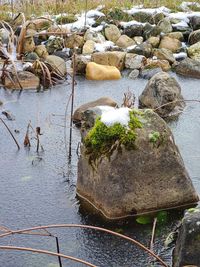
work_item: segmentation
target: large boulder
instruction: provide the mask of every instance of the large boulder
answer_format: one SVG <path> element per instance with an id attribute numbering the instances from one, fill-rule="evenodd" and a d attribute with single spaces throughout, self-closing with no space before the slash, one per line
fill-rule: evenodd
<path id="1" fill-rule="evenodd" d="M 141 111 L 133 110 L 129 115 L 127 111 L 121 114 L 118 112 L 114 115 L 112 110 L 102 115 L 100 119 L 96 121 L 95 125 L 83 139 L 83 144 L 81 148 L 81 155 L 78 162 L 77 194 L 80 198 L 89 202 L 106 217 L 110 219 L 118 219 L 128 216 L 141 214 L 170 208 L 174 208 L 198 202 L 198 198 L 188 174 L 186 170 L 178 149 L 175 144 L 173 136 L 171 131 L 165 122 L 155 113 L 149 110 Z M 129 127 L 126 128 L 127 116 L 130 116 Z"/>
<path id="2" fill-rule="evenodd" d="M 200 29 L 200 17 L 198 16 L 191 16 L 190 18 L 189 16 L 190 24 L 193 30 L 197 30 Z"/>
<path id="3" fill-rule="evenodd" d="M 169 50 L 173 52 L 174 53 L 179 52 L 180 48 L 181 50 L 182 44 L 178 39 L 167 37 L 169 36 L 164 36 L 161 40 L 159 47 L 160 48 L 164 48 Z"/>
<path id="4" fill-rule="evenodd" d="M 45 60 L 52 68 L 56 70 L 56 72 L 58 72 L 61 76 L 65 76 L 67 72 L 66 63 L 63 59 L 57 56 L 53 55 L 50 55 L 46 57 Z"/>
<path id="5" fill-rule="evenodd" d="M 111 66 L 98 64 L 94 62 L 89 62 L 86 67 L 86 78 L 89 80 L 117 80 L 121 78 L 121 74 L 119 70 L 119 69 L 114 66 Z"/>
<path id="6" fill-rule="evenodd" d="M 187 77 L 197 78 L 200 79 L 200 62 L 189 58 L 187 58 L 185 59 L 176 65 L 175 69 L 176 73 Z"/>
<path id="7" fill-rule="evenodd" d="M 121 34 L 117 26 L 112 24 L 109 24 L 111 25 L 107 25 L 109 26 L 105 28 L 105 35 L 107 39 L 108 40 L 114 42 L 114 43 L 120 38 Z"/>
<path id="8" fill-rule="evenodd" d="M 112 99 L 108 97 L 103 97 L 93 101 L 92 101 L 82 105 L 76 109 L 73 115 L 73 121 L 77 123 L 81 123 L 82 119 L 83 121 L 83 116 L 84 112 L 88 110 L 89 109 L 94 108 L 100 106 L 105 106 L 116 107 L 117 105 L 117 103 Z"/>
<path id="9" fill-rule="evenodd" d="M 200 41 L 192 45 L 187 49 L 189 57 L 195 60 L 200 61 Z"/>
<path id="10" fill-rule="evenodd" d="M 113 66 L 117 67 L 119 70 L 123 70 L 124 66 L 125 58 L 125 52 L 111 51 L 113 52 L 97 52 L 93 54 L 92 53 L 91 61 L 95 62 L 95 63 L 104 65 Z"/>
<path id="11" fill-rule="evenodd" d="M 4 84 L 5 88 L 15 90 L 19 90 L 24 89 L 22 90 L 31 89 L 38 89 L 40 85 L 40 81 L 39 78 L 32 73 L 27 71 L 20 71 L 17 73 L 17 77 L 14 73 L 11 74 L 12 82 L 6 75 L 5 81 L 4 79 Z"/>
<path id="12" fill-rule="evenodd" d="M 155 75 L 150 79 L 141 95 L 140 94 L 139 101 L 139 106 L 142 108 L 150 108 L 156 110 L 156 111 L 160 116 L 164 118 L 177 115 L 178 114 L 182 111 L 185 105 L 183 98 L 181 94 L 181 88 L 175 78 L 170 76 L 169 74 L 164 72 L 160 72 Z"/>
<path id="13" fill-rule="evenodd" d="M 181 226 L 180 226 L 175 248 L 173 255 L 173 267 L 194 266 L 200 266 L 200 244 L 199 240 L 200 236 L 200 209 L 198 208 L 192 208 L 185 212 L 184 217 L 181 222 Z"/>

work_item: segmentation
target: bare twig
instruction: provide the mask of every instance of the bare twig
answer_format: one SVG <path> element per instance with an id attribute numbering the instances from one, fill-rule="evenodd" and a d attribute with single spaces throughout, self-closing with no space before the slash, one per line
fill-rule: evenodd
<path id="1" fill-rule="evenodd" d="M 17 146 L 18 149 L 20 149 L 20 147 L 16 139 L 11 131 L 7 125 L 1 117 L 0 119 L 8 131 L 15 142 Z"/>
<path id="2" fill-rule="evenodd" d="M 154 244 L 155 232 L 157 221 L 157 217 L 155 217 L 153 223 L 152 233 L 150 245 L 150 250 L 152 250 L 153 252 Z"/>
<path id="3" fill-rule="evenodd" d="M 31 248 L 25 247 L 9 246 L 0 246 L 0 250 L 12 250 L 25 251 L 35 253 L 45 254 L 48 255 L 60 257 L 67 259 L 84 264 L 87 266 L 93 267 L 97 267 L 97 266 L 83 260 L 70 256 L 63 254 L 52 252 L 47 250 L 43 250 Z"/>
<path id="4" fill-rule="evenodd" d="M 194 99 L 187 100 L 183 99 L 184 100 L 177 100 L 166 103 L 154 109 L 153 110 L 153 111 L 157 111 L 158 109 L 162 108 L 171 104 L 185 102 L 195 102 L 200 103 L 200 100 Z"/>
<path id="5" fill-rule="evenodd" d="M 169 266 L 157 255 L 152 251 L 146 247 L 138 241 L 134 239 L 116 232 L 103 228 L 94 226 L 87 225 L 69 224 L 59 224 L 57 225 L 50 225 L 40 226 L 24 229 L 19 230 L 15 230 L 11 232 L 4 233 L 0 235 L 0 238 L 8 236 L 14 234 L 18 234 L 30 231 L 33 231 L 42 229 L 59 228 L 80 228 L 97 230 L 103 232 L 122 238 L 134 244 L 142 249 L 155 258 L 162 266 L 167 267 Z"/>
<path id="6" fill-rule="evenodd" d="M 72 83 L 71 100 L 71 110 L 70 125 L 70 129 L 69 144 L 69 153 L 68 157 L 70 161 L 72 155 L 71 152 L 72 135 L 72 131 L 73 119 L 73 114 L 74 102 L 74 98 L 75 82 L 75 64 L 76 56 L 74 52 L 72 61 L 73 67 Z"/>

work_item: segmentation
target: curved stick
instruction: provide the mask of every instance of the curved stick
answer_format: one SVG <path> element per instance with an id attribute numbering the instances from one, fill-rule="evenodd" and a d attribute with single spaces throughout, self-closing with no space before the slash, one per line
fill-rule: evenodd
<path id="1" fill-rule="evenodd" d="M 20 148 L 20 147 L 16 139 L 7 125 L 1 117 L 0 119 L 8 131 L 15 142 L 18 148 L 19 150 Z"/>
<path id="2" fill-rule="evenodd" d="M 35 249 L 26 247 L 9 246 L 0 246 L 0 250 L 11 250 L 26 251 L 35 253 L 44 254 L 45 254 L 58 257 L 58 256 L 63 258 L 78 262 L 86 265 L 92 267 L 97 267 L 97 266 L 85 261 L 74 257 L 59 253 L 57 253 L 46 250 Z"/>
<path id="3" fill-rule="evenodd" d="M 80 228 L 91 229 L 100 231 L 105 232 L 112 235 L 117 236 L 124 239 L 129 241 L 136 245 L 147 252 L 149 254 L 154 257 L 158 261 L 165 267 L 168 267 L 168 265 L 158 256 L 152 251 L 146 247 L 138 241 L 129 237 L 104 228 L 93 226 L 88 225 L 70 224 L 60 224 L 56 225 L 52 225 L 38 226 L 30 228 L 19 230 L 11 231 L 0 235 L 0 238 L 14 234 L 22 234 L 22 233 L 31 231 L 44 229 L 53 228 L 68 228 L 66 227 L 73 228 Z"/>

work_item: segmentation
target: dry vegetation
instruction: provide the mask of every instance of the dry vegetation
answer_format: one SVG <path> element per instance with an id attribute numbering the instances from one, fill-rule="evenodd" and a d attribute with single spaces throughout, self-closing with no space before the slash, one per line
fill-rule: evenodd
<path id="1" fill-rule="evenodd" d="M 0 20 L 9 20 L 10 18 L 8 12 L 16 13 L 23 12 L 28 18 L 32 15 L 41 15 L 45 13 L 53 14 L 64 13 L 76 14 L 86 9 L 88 10 L 96 7 L 100 5 L 104 5 L 106 10 L 119 7 L 122 8 L 129 8 L 134 5 L 138 5 L 142 4 L 146 7 L 153 7 L 166 6 L 174 10 L 178 10 L 179 5 L 183 1 L 179 0 L 120 0 L 114 0 L 110 1 L 106 0 L 30 0 L 32 1 L 26 0 L 0 0 Z M 200 0 L 195 1 L 200 3 Z"/>

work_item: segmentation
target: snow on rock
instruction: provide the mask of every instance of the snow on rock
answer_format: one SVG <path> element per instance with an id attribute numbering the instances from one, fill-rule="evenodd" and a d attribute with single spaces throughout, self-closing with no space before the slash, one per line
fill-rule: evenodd
<path id="1" fill-rule="evenodd" d="M 146 23 L 142 23 L 134 20 L 127 22 L 120 22 L 120 25 L 124 28 L 125 28 L 136 25 L 146 25 Z"/>
<path id="2" fill-rule="evenodd" d="M 173 55 L 176 60 L 180 59 L 184 59 L 187 58 L 187 53 L 183 52 L 179 52 L 181 53 L 177 53 L 173 54 Z"/>
<path id="3" fill-rule="evenodd" d="M 182 2 L 180 5 L 180 9 L 184 11 L 190 11 L 191 9 L 190 10 L 191 7 L 200 8 L 200 4 L 196 2 Z"/>
<path id="4" fill-rule="evenodd" d="M 114 125 L 115 123 L 119 123 L 124 126 L 127 127 L 130 120 L 130 114 L 129 116 L 130 109 L 125 107 L 126 108 L 119 108 L 117 109 L 113 108 L 109 110 L 103 112 L 101 116 L 101 122 L 103 122 L 107 127 Z"/>
<path id="5" fill-rule="evenodd" d="M 105 14 L 97 10 L 91 10 L 87 12 L 86 17 L 89 18 L 96 17 L 100 17 L 105 16 Z"/>
<path id="6" fill-rule="evenodd" d="M 96 43 L 95 46 L 95 51 L 98 52 L 103 52 L 107 50 L 108 48 L 113 47 L 114 47 L 114 43 L 110 41 L 107 41 L 103 43 Z"/>
<path id="7" fill-rule="evenodd" d="M 123 10 L 126 12 L 131 15 L 133 15 L 138 12 L 144 12 L 149 14 L 153 14 L 151 15 L 158 13 L 168 14 L 170 13 L 170 9 L 167 8 L 163 6 L 158 8 L 143 8 L 143 5 L 139 5 L 141 6 L 135 6 L 129 10 Z"/>

